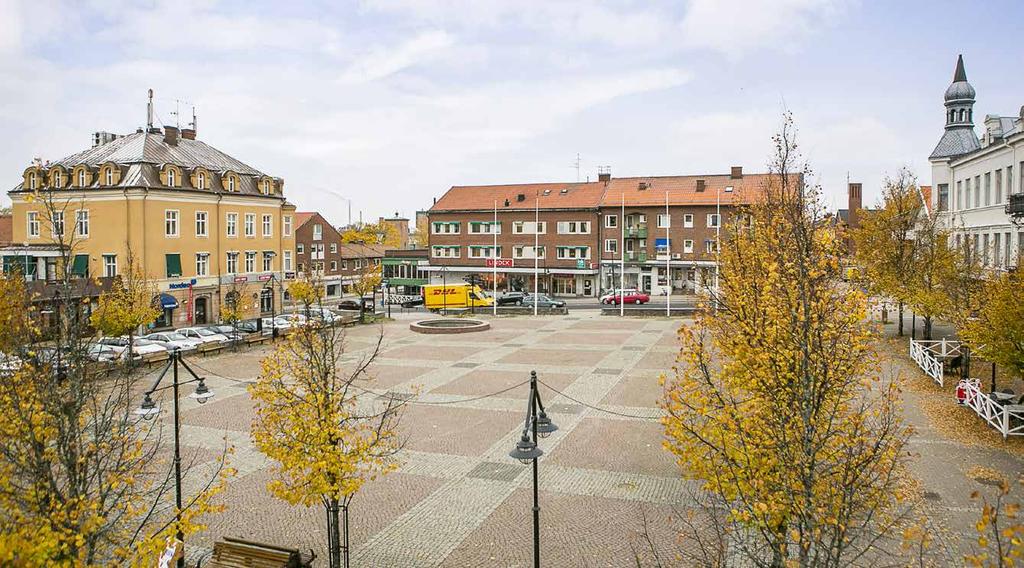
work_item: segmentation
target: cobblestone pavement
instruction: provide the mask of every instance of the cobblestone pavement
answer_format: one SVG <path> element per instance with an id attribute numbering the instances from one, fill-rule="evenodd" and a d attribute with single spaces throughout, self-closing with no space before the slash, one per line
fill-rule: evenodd
<path id="1" fill-rule="evenodd" d="M 547 566 L 634 566 L 634 554 L 645 555 L 638 531 L 646 524 L 655 547 L 663 552 L 678 549 L 672 518 L 684 513 L 694 487 L 681 479 L 670 455 L 662 449 L 656 401 L 660 397 L 659 374 L 672 371 L 676 350 L 675 333 L 682 320 L 615 318 L 586 312 L 562 316 L 495 318 L 490 331 L 464 335 L 420 335 L 408 331 L 409 313 L 383 325 L 351 328 L 347 339 L 353 358 L 375 344 L 377 335 L 383 329 L 385 343 L 366 388 L 416 394 L 403 419 L 404 446 L 401 469 L 367 484 L 352 503 L 350 531 L 354 566 L 391 567 L 463 566 L 528 566 L 532 564 L 532 470 L 507 457 L 520 434 L 528 386 L 522 383 L 533 369 L 547 386 L 540 392 L 559 430 L 539 444 L 545 453 L 539 466 L 542 561 Z M 257 376 L 264 349 L 192 359 L 217 395 L 205 405 L 184 399 L 182 441 L 191 460 L 199 464 L 187 484 L 190 489 L 200 483 L 212 460 L 228 443 L 236 449 L 231 463 L 240 471 L 222 496 L 229 509 L 210 519 L 209 529 L 189 542 L 190 558 L 208 549 L 218 537 L 235 536 L 313 550 L 323 560 L 326 541 L 323 509 L 292 506 L 271 496 L 265 487 L 270 478 L 268 461 L 250 445 L 248 430 L 254 410 L 244 387 Z M 918 395 L 909 393 L 907 418 L 917 429 L 911 447 L 917 454 L 913 473 L 921 480 L 927 508 L 940 539 L 949 536 L 944 556 L 954 564 L 977 516 L 968 494 L 980 485 L 965 475 L 968 464 L 979 463 L 1013 474 L 1022 470 L 1022 462 L 1002 451 L 965 446 L 934 430 L 917 407 Z M 679 563 L 670 556 L 659 558 L 665 567 Z M 906 373 L 914 370 L 896 362 Z"/>

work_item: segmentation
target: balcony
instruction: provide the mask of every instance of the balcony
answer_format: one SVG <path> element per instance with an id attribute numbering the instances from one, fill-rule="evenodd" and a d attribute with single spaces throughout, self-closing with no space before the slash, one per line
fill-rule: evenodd
<path id="1" fill-rule="evenodd" d="M 647 262 L 647 252 L 637 252 L 627 251 L 626 253 L 625 260 L 631 262 Z"/>
<path id="2" fill-rule="evenodd" d="M 646 223 L 640 223 L 640 224 L 625 226 L 625 238 L 634 238 L 647 239 L 647 227 Z"/>

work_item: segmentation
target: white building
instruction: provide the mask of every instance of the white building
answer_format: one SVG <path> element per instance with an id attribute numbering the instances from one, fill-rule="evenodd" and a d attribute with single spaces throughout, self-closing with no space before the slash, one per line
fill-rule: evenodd
<path id="1" fill-rule="evenodd" d="M 948 227 L 952 228 L 957 243 L 965 243 L 987 268 L 1002 269 L 1016 266 L 1024 247 L 1024 226 L 1015 226 L 1006 210 L 1011 195 L 1024 192 L 1024 106 L 1016 117 L 989 115 L 984 120 L 985 129 L 981 139 L 976 134 L 973 121 L 974 89 L 968 82 L 961 55 L 957 62 L 953 81 L 945 93 L 945 132 L 929 158 L 932 165 L 932 188 L 931 199 L 933 210 L 939 211 Z"/>

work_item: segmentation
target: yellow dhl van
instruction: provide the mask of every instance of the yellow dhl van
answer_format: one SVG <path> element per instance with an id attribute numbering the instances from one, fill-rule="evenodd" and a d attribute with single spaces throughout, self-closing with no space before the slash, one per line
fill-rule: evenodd
<path id="1" fill-rule="evenodd" d="M 423 287 L 424 304 L 427 309 L 433 310 L 452 308 L 489 307 L 493 305 L 494 298 L 490 296 L 478 286 L 467 284 L 450 284 L 448 285 L 428 285 Z"/>

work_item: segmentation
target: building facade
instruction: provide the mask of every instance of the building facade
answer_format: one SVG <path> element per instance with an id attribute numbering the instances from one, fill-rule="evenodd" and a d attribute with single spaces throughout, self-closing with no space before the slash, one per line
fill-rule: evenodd
<path id="1" fill-rule="evenodd" d="M 453 187 L 429 210 L 431 283 L 472 279 L 491 287 L 496 272 L 498 290 L 533 290 L 535 259 L 539 291 L 560 296 L 594 297 L 613 287 L 637 288 L 654 294 L 691 293 L 710 279 L 715 271 L 719 228 L 730 219 L 737 206 L 750 203 L 760 193 L 765 174 L 745 174 L 739 166 L 726 175 L 611 178 L 611 174 L 601 173 L 596 182 Z M 487 263 L 493 259 L 501 259 L 496 270 Z"/>
<path id="2" fill-rule="evenodd" d="M 226 302 L 240 307 L 247 318 L 278 310 L 284 282 L 294 276 L 293 206 L 283 197 L 283 180 L 268 175 L 196 139 L 196 130 L 150 127 L 125 136 L 99 138 L 91 148 L 52 163 L 31 165 L 23 173 L 21 183 L 9 192 L 13 213 L 13 244 L 3 250 L 5 266 L 18 266 L 31 281 L 52 281 L 56 276 L 58 259 L 71 253 L 73 274 L 85 278 L 111 279 L 135 265 L 154 288 L 154 303 L 163 309 L 156 328 L 219 322 L 221 308 Z"/>
<path id="3" fill-rule="evenodd" d="M 382 266 L 384 283 L 390 293 L 402 295 L 421 295 L 422 287 L 429 284 L 429 249 L 387 249 L 385 253 Z"/>
<path id="4" fill-rule="evenodd" d="M 296 212 L 295 253 L 297 274 L 301 277 L 313 278 L 321 282 L 324 287 L 324 296 L 327 300 L 340 298 L 343 294 L 347 271 L 346 262 L 341 253 L 341 235 L 333 225 L 320 214 L 316 212 Z"/>
<path id="5" fill-rule="evenodd" d="M 1012 220 L 1007 208 L 1014 195 L 1024 193 L 1024 106 L 1018 116 L 987 115 L 984 120 L 984 131 L 980 138 L 976 135 L 973 119 L 973 109 L 976 93 L 968 81 L 962 56 L 957 61 L 953 81 L 944 94 L 945 126 L 943 136 L 929 157 L 932 167 L 931 209 L 938 212 L 946 226 L 951 229 L 956 243 L 967 248 L 982 265 L 991 270 L 1004 270 L 1018 266 L 1021 253 L 1024 249 L 1024 232 Z"/>

